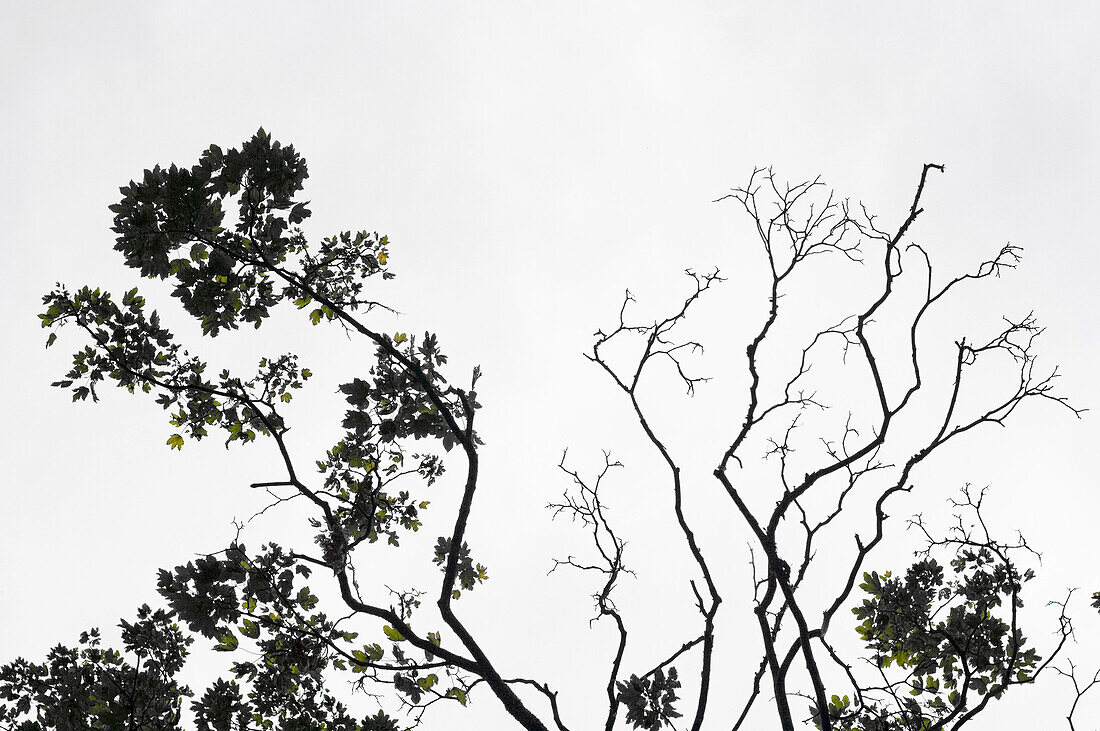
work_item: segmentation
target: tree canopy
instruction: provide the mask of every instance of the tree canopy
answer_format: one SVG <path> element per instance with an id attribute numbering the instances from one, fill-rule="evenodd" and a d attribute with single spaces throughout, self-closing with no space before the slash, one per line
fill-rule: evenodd
<path id="1" fill-rule="evenodd" d="M 725 279 L 719 271 L 686 273 L 687 294 L 664 317 L 636 319 L 629 291 L 611 325 L 597 331 L 588 354 L 668 471 L 656 479 L 690 562 L 681 568 L 698 615 L 694 627 L 675 626 L 676 650 L 627 666 L 627 648 L 652 644 L 630 633 L 632 607 L 615 603 L 615 589 L 639 568 L 626 563 L 628 539 L 613 523 L 601 488 L 620 463 L 609 454 L 593 476 L 560 461 L 570 488 L 549 509 L 586 527 L 592 544 L 553 566 L 595 575 L 593 632 L 611 628 L 618 638 L 607 664 L 603 728 L 741 728 L 768 703 L 771 727 L 887 731 L 959 729 L 1012 689 L 1073 666 L 1055 665 L 1072 633 L 1067 597 L 1045 597 L 1061 609 L 1052 641 L 1031 642 L 1019 617 L 1037 555 L 1022 536 L 1005 539 L 981 512 L 988 492 L 965 485 L 953 505 L 957 521 L 944 527 L 917 515 L 910 522 L 925 543 L 912 565 L 878 571 L 869 560 L 888 532 L 890 499 L 915 490 L 914 475 L 937 451 L 978 429 L 1005 425 L 1026 401 L 1082 413 L 1055 389 L 1057 370 L 1038 365 L 1035 344 L 1041 329 L 1032 315 L 1006 319 L 998 331 L 933 348 L 924 343 L 924 322 L 958 290 L 1017 266 L 1020 249 L 1009 244 L 968 272 L 940 277 L 926 246 L 909 241 L 925 188 L 945 166 L 926 164 L 904 219 L 886 229 L 866 209 L 830 192 L 820 180 L 788 185 L 764 168 L 721 200 L 741 207 L 753 224 L 766 264 L 768 309 L 745 349 L 746 386 L 737 427 L 713 460 L 713 484 L 690 484 L 650 400 L 669 377 L 691 396 L 708 379 L 695 375 L 692 357 L 704 344 L 682 334 L 690 315 Z M 372 311 L 389 309 L 377 283 L 393 278 L 389 238 L 364 230 L 309 241 L 300 226 L 312 213 L 300 199 L 308 169 L 299 153 L 261 130 L 238 148 L 209 147 L 192 167 L 154 167 L 124 187 L 114 212 L 115 248 L 142 277 L 170 281 L 173 297 L 211 339 L 265 324 L 279 304 L 301 312 L 305 321 L 369 342 L 374 360 L 339 390 L 347 406 L 338 439 L 321 455 L 303 459 L 288 443 L 287 406 L 314 374 L 293 353 L 264 355 L 248 374 L 220 368 L 181 344 L 135 287 L 118 297 L 99 288 L 58 286 L 44 297 L 41 321 L 52 347 L 62 327 L 78 331 L 84 343 L 55 387 L 71 389 L 73 401 L 99 401 L 108 385 L 151 396 L 168 414 L 170 450 L 215 435 L 229 448 L 264 442 L 283 473 L 279 480 L 255 482 L 279 505 L 293 498 L 314 537 L 310 547 L 233 540 L 224 550 L 158 572 L 159 609 L 141 606 L 134 621 L 121 622 L 122 651 L 104 647 L 97 629 L 80 635 L 78 647 L 56 646 L 42 663 L 18 659 L 0 668 L 0 728 L 33 729 L 281 729 L 397 730 L 431 722 L 430 707 L 492 696 L 522 729 L 592 727 L 531 667 L 528 675 L 508 678 L 456 608 L 490 576 L 467 530 L 479 484 L 482 442 L 475 428 L 481 370 L 452 374 L 436 333 L 384 332 L 372 324 Z M 780 372 L 764 369 L 761 352 L 774 341 L 788 298 L 800 295 L 799 275 L 825 256 L 876 274 L 860 305 L 836 322 L 818 326 Z M 433 531 L 437 584 L 394 590 L 375 582 L 368 568 L 420 530 Z M 741 559 L 729 546 L 704 544 L 683 506 L 699 499 L 731 511 L 731 525 L 750 541 L 751 586 L 732 585 L 721 566 Z M 752 687 L 721 689 L 722 707 L 715 707 L 714 665 L 721 652 L 744 662 L 745 649 L 723 646 L 718 618 L 731 614 L 759 628 Z M 227 673 L 198 694 L 176 679 L 195 643 L 231 657 Z M 400 702 L 404 714 L 352 715 L 343 689 L 348 685 Z M 427 490 L 450 467 L 462 492 L 452 515 L 433 512 Z M 855 372 L 863 395 L 826 403 L 828 379 L 841 371 Z M 986 383 L 984 367 L 1010 374 L 1010 384 Z M 1073 680 L 1079 698 L 1093 687 Z M 947 371 L 946 387 L 928 374 Z"/>

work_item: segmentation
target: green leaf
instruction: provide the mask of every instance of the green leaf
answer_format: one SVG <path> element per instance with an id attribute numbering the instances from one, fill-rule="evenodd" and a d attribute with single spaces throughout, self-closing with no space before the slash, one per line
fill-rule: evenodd
<path id="1" fill-rule="evenodd" d="M 182 446 L 184 445 L 184 438 L 179 434 L 172 434 L 168 439 L 166 443 L 171 449 L 175 449 L 182 450 Z"/>
<path id="2" fill-rule="evenodd" d="M 219 644 L 214 647 L 214 650 L 223 652 L 234 651 L 239 645 L 239 641 L 233 632 L 230 629 L 226 634 L 218 638 L 220 640 Z"/>
<path id="3" fill-rule="evenodd" d="M 297 602 L 307 611 L 312 610 L 318 602 L 318 598 L 311 594 L 308 587 L 302 587 L 299 591 L 296 598 Z"/>
<path id="4" fill-rule="evenodd" d="M 405 640 L 404 636 L 399 632 L 391 627 L 387 625 L 382 628 L 387 637 L 396 642 L 401 642 Z"/>

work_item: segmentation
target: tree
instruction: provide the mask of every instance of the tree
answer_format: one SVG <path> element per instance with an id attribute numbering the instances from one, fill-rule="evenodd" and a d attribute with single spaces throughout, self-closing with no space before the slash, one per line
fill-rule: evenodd
<path id="1" fill-rule="evenodd" d="M 448 361 L 434 332 L 389 334 L 371 326 L 371 310 L 385 307 L 374 283 L 392 278 L 388 237 L 347 231 L 311 244 L 299 227 L 311 212 L 297 197 L 308 174 L 303 158 L 261 130 L 237 150 L 211 146 L 194 167 L 156 167 L 125 187 L 113 210 L 116 248 L 143 277 L 172 281 L 174 295 L 210 338 L 266 323 L 276 305 L 285 303 L 372 345 L 376 355 L 370 369 L 339 388 L 348 406 L 339 438 L 318 461 L 313 478 L 287 440 L 286 405 L 313 375 L 293 354 L 264 357 L 248 376 L 214 368 L 179 344 L 135 287 L 118 299 L 97 288 L 56 288 L 44 297 L 43 328 L 76 328 L 85 341 L 58 387 L 72 389 L 73 401 L 99 400 L 104 384 L 152 395 L 171 417 L 170 450 L 218 433 L 228 448 L 267 439 L 283 477 L 251 485 L 271 492 L 275 505 L 297 498 L 316 537 L 310 549 L 233 542 L 224 550 L 159 573 L 158 589 L 167 609 L 140 608 L 136 622 L 121 624 L 125 653 L 102 649 L 96 630 L 81 636 L 79 649 L 57 646 L 42 665 L 19 659 L 0 669 L 0 721 L 4 728 L 177 728 L 192 691 L 174 680 L 197 637 L 226 654 L 250 647 L 258 660 L 241 659 L 187 706 L 199 729 L 395 729 L 405 726 L 383 712 L 355 719 L 328 687 L 347 672 L 359 688 L 387 689 L 405 705 L 415 725 L 434 703 L 467 704 L 482 684 L 524 729 L 572 728 L 567 707 L 539 674 L 508 679 L 456 611 L 456 603 L 489 577 L 466 538 L 479 482 L 478 367 L 466 379 L 444 375 Z M 1024 586 L 1034 575 L 1025 539 L 1001 540 L 981 515 L 985 492 L 965 487 L 946 532 L 918 515 L 910 521 L 927 542 L 917 561 L 897 573 L 872 571 L 868 559 L 886 536 L 890 500 L 915 489 L 913 476 L 939 449 L 989 425 L 1003 425 L 1026 402 L 1046 402 L 1081 413 L 1053 388 L 1057 373 L 1037 367 L 1034 342 L 1041 331 L 1032 315 L 1010 320 L 991 337 L 954 342 L 947 359 L 923 343 L 923 323 L 959 289 L 1016 266 L 1020 251 L 1010 244 L 968 273 L 938 279 L 926 248 L 908 241 L 929 177 L 944 166 L 924 165 L 908 214 L 894 230 L 883 229 L 868 211 L 828 192 L 820 180 L 785 186 L 763 168 L 723 199 L 741 205 L 756 228 L 770 275 L 765 317 L 746 348 L 747 386 L 739 424 L 713 463 L 714 495 L 724 496 L 751 540 L 751 620 L 758 628 L 762 653 L 742 706 L 731 719 L 710 716 L 715 655 L 723 649 L 715 627 L 729 592 L 714 564 L 730 557 L 699 540 L 683 501 L 710 499 L 702 486 L 689 485 L 649 401 L 651 374 L 664 365 L 691 395 L 707 379 L 694 375 L 688 359 L 703 344 L 680 334 L 692 308 L 723 281 L 719 272 L 688 273 L 689 293 L 668 315 L 653 322 L 635 320 L 628 291 L 612 327 L 597 332 L 588 359 L 602 371 L 665 466 L 672 515 L 693 565 L 684 568 L 699 616 L 676 650 L 641 667 L 624 668 L 631 613 L 614 602 L 615 589 L 626 574 L 627 541 L 612 524 L 600 487 L 619 463 L 608 454 L 594 478 L 560 462 L 571 486 L 550 509 L 589 528 L 591 559 L 569 555 L 553 567 L 596 573 L 595 619 L 607 619 L 619 638 L 607 672 L 605 730 L 622 721 L 635 728 L 745 724 L 752 708 L 768 696 L 781 729 L 960 729 L 1014 686 L 1034 683 L 1060 654 L 1072 630 L 1064 599 L 1053 645 L 1034 648 L 1018 623 Z M 786 371 L 765 372 L 761 352 L 773 341 L 798 273 L 827 255 L 871 273 L 861 304 L 833 324 L 816 325 Z M 441 574 L 435 587 L 380 591 L 356 569 L 439 519 L 433 560 Z M 820 369 L 856 375 L 869 399 L 848 396 L 849 413 L 830 423 Z M 463 472 L 455 514 L 437 519 L 422 494 L 455 460 Z M 825 534 L 842 526 L 853 543 L 830 549 L 831 563 L 814 562 Z M 831 631 L 843 609 L 860 620 L 856 638 Z M 1007 387 L 980 377 L 987 363 L 1013 376 Z M 852 642 L 862 646 L 863 664 L 850 660 Z M 903 358 L 887 358 L 888 346 L 904 350 Z"/>

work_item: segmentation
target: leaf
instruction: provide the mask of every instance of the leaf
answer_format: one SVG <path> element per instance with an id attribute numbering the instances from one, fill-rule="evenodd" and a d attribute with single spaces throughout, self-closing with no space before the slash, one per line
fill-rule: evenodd
<path id="1" fill-rule="evenodd" d="M 383 627 L 384 634 L 395 642 L 401 642 L 406 641 L 404 637 L 399 631 L 387 625 Z"/>
<path id="2" fill-rule="evenodd" d="M 232 631 L 230 629 L 226 634 L 219 637 L 220 643 L 213 648 L 214 650 L 223 652 L 234 651 L 239 645 L 239 641 Z"/>
<path id="3" fill-rule="evenodd" d="M 446 693 L 446 697 L 456 698 L 461 705 L 466 706 L 467 702 L 467 695 L 465 691 L 459 688 L 452 688 Z"/>
<path id="4" fill-rule="evenodd" d="M 318 598 L 310 593 L 309 587 L 302 587 L 299 591 L 296 597 L 297 602 L 307 611 L 311 610 L 318 604 Z"/>
<path id="5" fill-rule="evenodd" d="M 184 438 L 179 434 L 172 434 L 168 439 L 166 443 L 171 449 L 175 449 L 182 450 L 182 446 L 184 445 Z"/>

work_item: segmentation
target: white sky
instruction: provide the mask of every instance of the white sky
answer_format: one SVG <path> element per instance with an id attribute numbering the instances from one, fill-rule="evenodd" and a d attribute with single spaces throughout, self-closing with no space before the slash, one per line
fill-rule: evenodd
<path id="1" fill-rule="evenodd" d="M 163 442 L 171 430 L 155 404 L 108 391 L 103 403 L 74 405 L 48 383 L 66 371 L 70 336 L 45 353 L 36 306 L 54 281 L 125 290 L 138 281 L 111 249 L 110 212 L 119 187 L 154 163 L 191 164 L 208 144 L 237 145 L 262 125 L 309 161 L 313 236 L 362 227 L 390 235 L 397 279 L 387 296 L 404 314 L 393 328 L 436 331 L 458 374 L 483 365 L 484 479 L 469 540 L 493 579 L 458 605 L 509 674 L 536 676 L 562 689 L 566 719 L 580 728 L 599 705 L 612 628 L 587 629 L 589 584 L 579 577 L 545 576 L 551 556 L 586 550 L 583 534 L 550 522 L 543 506 L 566 486 L 554 468 L 566 446 L 576 467 L 594 468 L 604 447 L 628 463 L 608 496 L 628 527 L 638 580 L 622 594 L 638 640 L 624 672 L 643 672 L 683 640 L 679 622 L 694 622 L 683 584 L 687 564 L 642 530 L 668 493 L 657 464 L 604 378 L 580 356 L 596 327 L 609 326 L 628 285 L 651 315 L 680 296 L 684 267 L 721 268 L 729 280 L 700 312 L 697 333 L 712 350 L 696 367 L 718 381 L 691 404 L 662 397 L 664 426 L 699 478 L 688 486 L 688 509 L 707 525 L 710 561 L 724 566 L 724 655 L 710 715 L 717 729 L 730 724 L 758 655 L 745 590 L 745 531 L 707 474 L 717 458 L 700 446 L 720 443 L 737 418 L 744 335 L 760 314 L 761 254 L 735 207 L 711 202 L 763 164 L 792 181 L 820 175 L 841 194 L 862 200 L 891 227 L 907 209 L 922 162 L 945 162 L 948 173 L 931 178 L 914 239 L 929 246 L 946 274 L 971 267 L 1009 241 L 1026 247 L 1023 268 L 955 299 L 944 323 L 986 335 L 1000 314 L 1035 312 L 1049 329 L 1041 345 L 1045 363 L 1062 365 L 1065 391 L 1080 405 L 1099 408 L 1096 273 L 1100 266 L 1091 211 L 1098 197 L 1099 11 L 1094 3 L 833 3 L 330 3 L 258 4 L 6 3 L 0 38 L 0 112 L 7 171 L 0 181 L 6 355 L 0 362 L 0 490 L 0 660 L 38 656 L 92 624 L 109 627 L 155 596 L 155 570 L 225 546 L 231 517 L 246 517 L 261 504 L 247 482 L 279 477 L 265 445 L 226 453 L 215 440 L 170 453 Z M 1084 597 L 1100 586 L 1094 560 L 1096 418 L 1032 406 L 1004 430 L 982 434 L 917 478 L 927 491 L 894 513 L 944 514 L 944 499 L 963 482 L 992 483 L 995 519 L 1006 535 L 1018 527 L 1045 554 L 1030 605 L 1038 607 L 1068 586 L 1080 586 L 1078 659 L 1087 667 L 1100 638 Z M 369 349 L 287 315 L 258 332 L 201 344 L 163 288 L 142 283 L 170 324 L 216 362 L 246 367 L 260 355 L 297 350 L 319 379 L 295 413 L 304 460 L 333 440 L 340 406 L 327 390 L 359 373 Z M 1054 677 L 999 704 L 986 722 L 1057 723 L 1071 699 L 1067 683 Z M 506 719 L 484 692 L 470 712 L 437 718 L 457 728 L 504 727 Z M 1038 614 L 1028 634 L 1042 647 L 1049 645 L 1050 616 Z M 811 306 L 837 283 L 804 280 Z M 278 518 L 251 540 L 278 538 Z"/>

